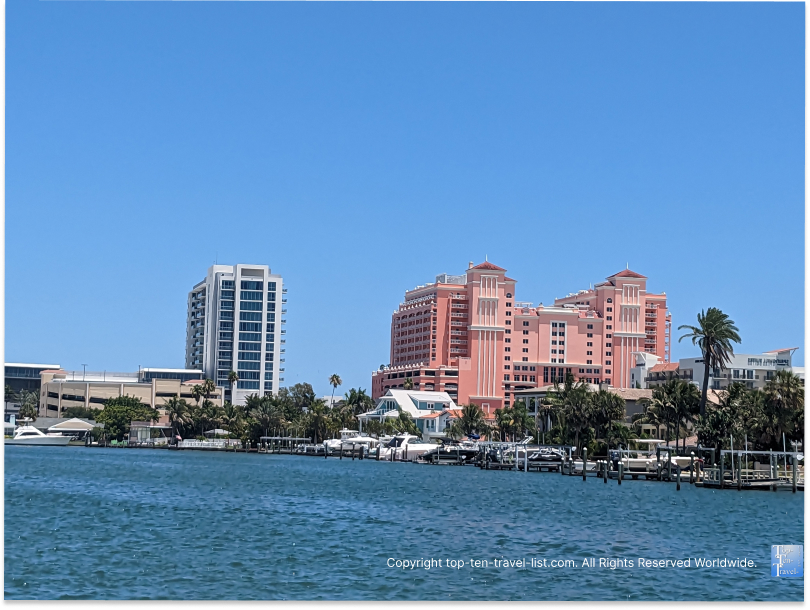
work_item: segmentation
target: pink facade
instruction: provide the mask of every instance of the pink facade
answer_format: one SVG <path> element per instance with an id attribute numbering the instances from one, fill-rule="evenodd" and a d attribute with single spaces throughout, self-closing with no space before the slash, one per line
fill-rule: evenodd
<path id="1" fill-rule="evenodd" d="M 436 283 L 419 287 L 406 293 L 405 301 L 392 316 L 390 367 L 374 372 L 372 379 L 372 397 L 377 398 L 390 388 L 403 388 L 407 378 L 413 379 L 414 389 L 445 391 L 459 404 L 474 403 L 481 405 L 490 415 L 495 409 L 511 404 L 512 391 L 551 384 L 569 373 L 593 383 L 603 382 L 621 388 L 629 387 L 629 372 L 633 365 L 632 351 L 648 351 L 668 362 L 670 317 L 666 311 L 666 294 L 646 294 L 646 277 L 626 269 L 591 288 L 555 301 L 553 306 L 533 306 L 515 300 L 515 280 L 508 278 L 505 270 L 488 262 L 469 267 L 464 276 L 438 276 Z"/>

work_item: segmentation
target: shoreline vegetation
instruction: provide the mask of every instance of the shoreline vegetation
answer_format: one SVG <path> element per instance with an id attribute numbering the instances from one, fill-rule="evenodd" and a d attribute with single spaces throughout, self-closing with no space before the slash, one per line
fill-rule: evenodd
<path id="1" fill-rule="evenodd" d="M 752 389 L 737 381 L 723 390 L 713 390 L 715 401 L 708 400 L 709 370 L 725 368 L 733 355 L 732 343 L 742 342 L 732 319 L 715 307 L 697 315 L 697 326 L 683 325 L 678 329 L 689 331 L 678 340 L 688 339 L 699 348 L 704 359 L 705 373 L 702 388 L 676 377 L 652 389 L 652 399 L 642 401 L 643 410 L 627 423 L 625 399 L 607 389 L 592 390 L 590 385 L 569 375 L 562 383 L 555 383 L 533 414 L 522 400 L 494 412 L 494 419 L 487 420 L 481 407 L 475 404 L 460 405 L 460 413 L 443 432 L 456 440 L 468 437 L 512 443 L 530 436 L 535 444 L 570 445 L 575 455 L 604 456 L 613 448 L 628 448 L 632 438 L 650 439 L 640 426 L 647 423 L 664 430 L 663 441 L 678 451 L 686 451 L 686 437 L 696 435 L 698 443 L 706 449 L 731 449 L 778 450 L 803 445 L 804 417 L 804 382 L 790 371 L 780 370 L 760 389 Z M 335 402 L 334 393 L 343 382 L 337 373 L 327 379 L 333 390 L 328 402 L 318 398 L 309 382 L 281 388 L 276 396 L 248 396 L 245 406 L 226 403 L 221 407 L 209 399 L 217 387 L 210 378 L 192 388 L 193 401 L 173 397 L 160 409 L 167 418 L 173 438 L 205 440 L 206 430 L 224 430 L 223 438 L 240 440 L 244 448 L 258 448 L 261 437 L 280 432 L 299 438 L 308 438 L 315 444 L 338 437 L 342 429 L 358 429 L 358 415 L 374 409 L 375 403 L 363 388 L 352 388 Z M 99 410 L 73 406 L 64 410 L 65 416 L 91 419 L 103 425 L 90 433 L 95 441 L 123 443 L 132 422 L 157 422 L 163 414 L 130 396 L 111 398 Z M 363 433 L 376 437 L 406 433 L 422 435 L 413 418 L 404 411 L 396 417 L 367 421 Z M 36 418 L 37 393 L 23 391 L 19 397 L 21 417 Z M 238 375 L 232 370 L 227 379 L 232 388 L 238 380 Z M 14 395 L 6 385 L 6 402 Z"/>

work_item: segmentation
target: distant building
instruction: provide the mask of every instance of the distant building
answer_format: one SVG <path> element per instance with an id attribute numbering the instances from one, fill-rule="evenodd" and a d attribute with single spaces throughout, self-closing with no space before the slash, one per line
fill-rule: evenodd
<path id="1" fill-rule="evenodd" d="M 283 380 L 284 342 L 283 315 L 286 311 L 282 276 L 272 273 L 267 265 L 233 265 L 215 265 L 209 268 L 205 278 L 193 287 L 188 296 L 186 355 L 186 368 L 202 370 L 204 376 L 211 379 L 225 391 L 225 398 L 236 404 L 244 404 L 247 396 L 276 394 Z M 228 374 L 233 370 L 238 374 L 239 379 L 232 397 Z"/>
<path id="2" fill-rule="evenodd" d="M 716 390 L 727 389 L 730 384 L 737 382 L 743 383 L 749 388 L 764 388 L 779 370 L 791 371 L 804 378 L 804 367 L 793 370 L 792 361 L 792 355 L 799 347 L 792 347 L 765 352 L 761 354 L 734 354 L 726 368 L 720 369 L 709 369 L 709 388 Z M 692 382 L 702 388 L 704 377 L 704 362 L 703 357 L 679 359 L 679 371 L 690 375 Z"/>
<path id="3" fill-rule="evenodd" d="M 516 300 L 516 280 L 506 276 L 506 270 L 488 261 L 477 265 L 471 263 L 463 275 L 438 274 L 435 281 L 406 292 L 404 300 L 392 316 L 390 344 L 390 364 L 372 374 L 372 398 L 380 398 L 388 389 L 403 389 L 410 378 L 414 390 L 445 391 L 459 404 L 476 403 L 490 416 L 498 408 L 512 404 L 516 392 L 562 381 L 569 374 L 584 382 L 630 388 L 635 352 L 646 352 L 664 362 L 669 362 L 671 318 L 667 310 L 666 293 L 648 293 L 646 277 L 628 269 L 620 271 L 593 287 L 556 299 L 550 307 Z"/>
<path id="4" fill-rule="evenodd" d="M 63 411 L 69 407 L 78 407 L 102 409 L 107 399 L 123 396 L 131 396 L 139 399 L 141 403 L 152 408 L 161 409 L 170 398 L 175 397 L 194 402 L 192 391 L 193 386 L 202 383 L 200 372 L 181 369 L 142 369 L 142 373 L 90 372 L 56 370 L 42 370 L 39 409 L 39 417 L 48 417 L 61 418 Z M 220 407 L 223 403 L 222 396 L 222 388 L 216 388 L 209 399 Z M 161 378 L 154 375 L 159 372 L 173 375 L 173 377 Z M 144 370 L 151 373 L 144 374 Z"/>
<path id="5" fill-rule="evenodd" d="M 5 363 L 4 371 L 5 385 L 11 388 L 13 396 L 9 402 L 4 402 L 4 420 L 8 423 L 10 415 L 18 415 L 20 406 L 18 398 L 21 391 L 24 390 L 38 394 L 40 393 L 40 373 L 45 370 L 59 368 L 60 365 L 20 363 Z"/>

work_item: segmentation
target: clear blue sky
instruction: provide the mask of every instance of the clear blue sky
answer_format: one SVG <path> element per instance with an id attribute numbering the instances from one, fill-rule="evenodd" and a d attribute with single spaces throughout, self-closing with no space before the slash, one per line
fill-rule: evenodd
<path id="1" fill-rule="evenodd" d="M 212 263 L 265 263 L 285 277 L 289 289 L 286 384 L 309 380 L 320 394 L 329 394 L 328 374 L 341 373 L 345 386 L 369 388 L 371 371 L 389 360 L 389 318 L 406 290 L 489 257 L 518 280 L 517 298 L 547 303 L 626 267 L 648 275 L 650 290 L 667 292 L 674 326 L 693 322 L 700 308 L 719 306 L 737 322 L 744 341 L 740 353 L 799 345 L 798 364 L 804 360 L 804 5 L 800 3 L 443 4 L 409 3 L 83 3 L 10 0 L 7 6 L 7 277 L 6 359 L 110 370 L 183 366 L 187 292 Z M 674 343 L 675 358 L 696 354 L 691 345 Z"/>

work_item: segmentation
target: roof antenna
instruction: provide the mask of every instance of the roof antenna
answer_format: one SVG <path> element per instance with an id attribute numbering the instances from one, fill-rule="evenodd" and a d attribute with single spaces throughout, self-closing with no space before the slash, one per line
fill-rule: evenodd
<path id="1" fill-rule="evenodd" d="M 629 262 L 627 262 L 626 265 L 626 270 L 629 270 Z"/>
<path id="2" fill-rule="evenodd" d="M 485 254 L 485 262 L 488 262 L 488 255 Z"/>

